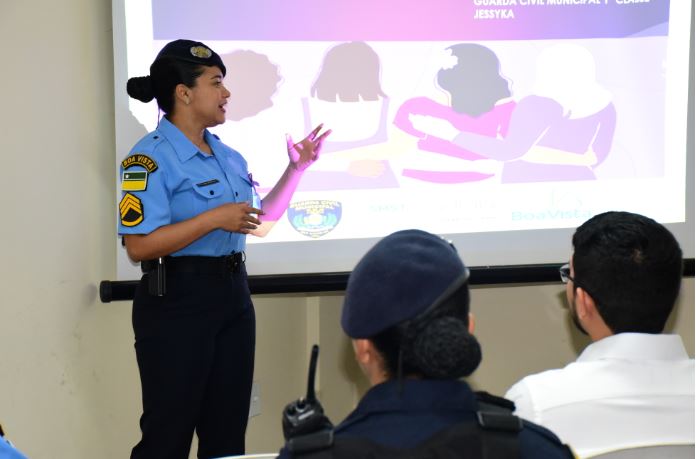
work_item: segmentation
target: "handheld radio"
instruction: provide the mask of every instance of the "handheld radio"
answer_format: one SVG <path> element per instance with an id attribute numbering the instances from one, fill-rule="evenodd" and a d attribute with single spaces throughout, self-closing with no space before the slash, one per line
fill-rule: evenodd
<path id="1" fill-rule="evenodd" d="M 307 396 L 288 404 L 283 411 L 282 427 L 288 448 L 292 451 L 302 444 L 301 449 L 326 447 L 327 440 L 331 444 L 333 436 L 332 432 L 333 426 L 330 420 L 326 417 L 322 406 L 316 397 L 314 385 L 319 349 L 318 345 L 314 345 L 312 348 L 308 376 Z"/>

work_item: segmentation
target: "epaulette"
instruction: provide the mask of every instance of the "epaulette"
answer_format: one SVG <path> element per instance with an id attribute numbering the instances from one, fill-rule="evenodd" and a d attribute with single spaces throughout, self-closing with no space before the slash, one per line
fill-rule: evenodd
<path id="1" fill-rule="evenodd" d="M 504 398 L 492 395 L 486 392 L 475 392 L 478 408 L 476 412 L 478 423 L 483 429 L 511 432 L 520 432 L 523 427 L 522 419 L 512 414 L 515 407 L 514 403 Z"/>
<path id="2" fill-rule="evenodd" d="M 160 134 L 156 132 L 152 132 L 149 138 L 150 142 L 150 143 L 153 147 L 161 143 L 165 140 L 165 137 Z"/>
<path id="3" fill-rule="evenodd" d="M 514 402 L 505 398 L 493 395 L 484 391 L 478 391 L 474 393 L 477 401 L 480 407 L 486 409 L 493 411 L 503 411 L 514 412 L 516 408 Z"/>

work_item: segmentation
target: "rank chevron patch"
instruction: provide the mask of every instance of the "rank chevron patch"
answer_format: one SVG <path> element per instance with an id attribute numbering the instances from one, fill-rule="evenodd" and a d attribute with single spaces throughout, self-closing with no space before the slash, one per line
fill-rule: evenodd
<path id="1" fill-rule="evenodd" d="M 122 225 L 129 227 L 135 226 L 142 222 L 144 216 L 142 202 L 138 197 L 127 192 L 123 197 L 119 204 L 121 220 Z"/>

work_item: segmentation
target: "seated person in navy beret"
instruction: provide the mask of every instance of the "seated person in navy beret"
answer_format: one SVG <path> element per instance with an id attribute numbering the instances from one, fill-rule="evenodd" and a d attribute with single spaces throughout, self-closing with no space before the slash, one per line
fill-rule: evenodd
<path id="1" fill-rule="evenodd" d="M 379 241 L 359 262 L 349 278 L 341 319 L 342 328 L 352 341 L 357 361 L 372 386 L 352 413 L 333 429 L 331 445 L 320 450 L 298 451 L 292 444 L 316 445 L 318 442 L 288 442 L 280 457 L 315 458 L 406 457 L 523 458 L 574 458 L 573 453 L 549 430 L 512 415 L 514 403 L 485 393 L 476 393 L 460 378 L 468 376 L 478 367 L 482 357 L 479 343 L 472 333 L 474 322 L 469 310 L 469 273 L 452 244 L 438 236 L 419 230 L 404 230 L 392 234 Z"/>

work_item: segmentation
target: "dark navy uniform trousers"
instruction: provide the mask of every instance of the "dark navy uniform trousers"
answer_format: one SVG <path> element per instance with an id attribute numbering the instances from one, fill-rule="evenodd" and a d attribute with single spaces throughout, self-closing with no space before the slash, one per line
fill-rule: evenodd
<path id="1" fill-rule="evenodd" d="M 143 411 L 140 421 L 142 439 L 132 450 L 131 459 L 188 459 L 194 429 L 199 439 L 198 459 L 244 454 L 244 437 L 248 419 L 254 362 L 255 340 L 255 314 L 248 287 L 244 264 L 237 272 L 217 273 L 168 273 L 165 297 L 159 297 L 148 294 L 148 274 L 144 275 L 137 289 L 133 305 L 133 324 L 135 335 L 135 347 L 141 380 Z"/>

